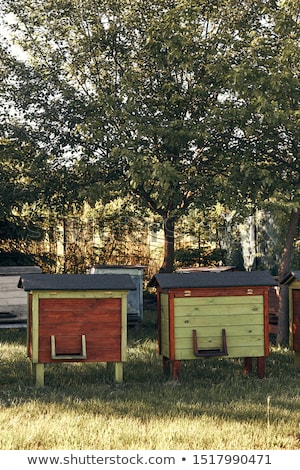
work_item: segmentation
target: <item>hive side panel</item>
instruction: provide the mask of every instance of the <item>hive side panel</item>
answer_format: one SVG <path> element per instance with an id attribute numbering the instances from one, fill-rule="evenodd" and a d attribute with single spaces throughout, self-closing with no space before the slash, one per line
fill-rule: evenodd
<path id="1" fill-rule="evenodd" d="M 121 343 L 122 339 L 121 326 L 121 298 L 102 299 L 90 298 L 78 298 L 74 299 L 68 298 L 47 298 L 39 300 L 39 362 L 45 363 L 52 362 L 51 353 L 51 336 L 55 336 L 56 355 L 80 355 L 82 348 L 82 336 L 85 335 L 87 358 L 80 361 L 93 362 L 108 362 L 121 361 Z M 65 362 L 65 360 L 55 359 L 55 362 Z"/>
<path id="2" fill-rule="evenodd" d="M 197 331 L 198 349 L 219 349 L 222 345 L 222 329 L 225 329 L 228 349 L 228 357 L 241 357 L 264 356 L 264 303 L 263 296 L 231 296 L 218 298 L 212 297 L 175 299 L 175 329 L 176 359 L 196 359 L 193 350 L 193 329 Z"/>
<path id="3" fill-rule="evenodd" d="M 33 294 L 29 293 L 27 295 L 27 309 L 28 313 L 27 324 L 27 356 L 30 358 L 32 358 L 32 295 Z"/>
<path id="4" fill-rule="evenodd" d="M 167 357 L 169 357 L 170 346 L 169 337 L 169 301 L 168 294 L 164 293 L 160 293 L 160 319 L 161 327 L 160 325 L 161 337 L 161 355 Z"/>
<path id="5" fill-rule="evenodd" d="M 292 324 L 292 346 L 294 351 L 296 352 L 300 352 L 300 288 L 298 289 L 293 289 L 292 292 L 292 309 L 293 313 Z"/>

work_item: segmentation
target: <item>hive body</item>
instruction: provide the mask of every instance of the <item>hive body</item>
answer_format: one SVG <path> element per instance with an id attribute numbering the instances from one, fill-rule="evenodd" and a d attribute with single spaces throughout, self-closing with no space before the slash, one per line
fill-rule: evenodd
<path id="1" fill-rule="evenodd" d="M 123 380 L 123 363 L 126 359 L 127 341 L 127 294 L 129 289 L 135 289 L 129 277 L 112 276 L 103 280 L 103 276 L 75 275 L 65 283 L 64 275 L 51 275 L 47 276 L 43 275 L 40 279 L 34 278 L 26 279 L 21 282 L 28 291 L 28 324 L 27 341 L 28 355 L 32 362 L 35 373 L 37 385 L 44 385 L 44 364 L 50 363 L 73 362 L 115 362 L 115 379 L 119 382 Z"/>
<path id="2" fill-rule="evenodd" d="M 257 358 L 259 376 L 263 377 L 265 373 L 265 358 L 269 352 L 268 308 L 269 286 L 275 284 L 273 278 L 266 273 L 255 278 L 254 273 L 238 273 L 233 272 L 216 274 L 206 273 L 190 274 L 162 274 L 156 276 L 157 284 L 158 307 L 159 351 L 163 358 L 165 370 L 169 363 L 172 367 L 172 374 L 175 379 L 179 378 L 180 360 L 194 360 L 204 357 L 222 356 L 232 358 L 241 357 L 245 358 L 245 372 L 250 372 L 252 365 L 252 358 Z"/>

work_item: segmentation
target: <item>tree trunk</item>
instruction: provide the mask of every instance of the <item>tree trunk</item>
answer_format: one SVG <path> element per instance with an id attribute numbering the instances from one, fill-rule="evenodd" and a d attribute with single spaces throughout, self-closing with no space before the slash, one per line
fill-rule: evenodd
<path id="1" fill-rule="evenodd" d="M 279 283 L 290 270 L 291 259 L 293 251 L 294 240 L 296 236 L 300 212 L 300 208 L 299 208 L 291 213 L 287 229 L 287 235 L 278 272 L 279 278 Z M 288 286 L 280 286 L 279 309 L 277 344 L 286 347 L 289 343 L 289 311 Z"/>
<path id="2" fill-rule="evenodd" d="M 164 258 L 163 263 L 160 270 L 162 272 L 169 272 L 169 273 L 173 271 L 174 261 L 174 239 L 175 221 L 172 217 L 164 219 Z"/>

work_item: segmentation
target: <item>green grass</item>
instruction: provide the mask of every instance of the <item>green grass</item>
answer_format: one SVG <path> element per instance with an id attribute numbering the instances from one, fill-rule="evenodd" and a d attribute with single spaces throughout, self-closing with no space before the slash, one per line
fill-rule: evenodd
<path id="1" fill-rule="evenodd" d="M 118 450 L 150 449 L 154 450 L 241 449 L 300 449 L 300 371 L 293 367 L 293 352 L 273 347 L 267 361 L 267 378 L 259 380 L 254 372 L 246 378 L 243 374 L 243 360 L 209 359 L 182 362 L 180 384 L 174 382 L 163 375 L 161 359 L 158 354 L 156 325 L 151 312 L 146 313 L 144 323 L 136 328 L 128 328 L 128 359 L 124 367 L 124 383 L 115 385 L 112 365 L 86 363 L 52 364 L 45 367 L 45 388 L 35 388 L 31 371 L 30 361 L 26 356 L 26 330 L 0 330 L 0 449 L 5 450 L 93 449 Z"/>

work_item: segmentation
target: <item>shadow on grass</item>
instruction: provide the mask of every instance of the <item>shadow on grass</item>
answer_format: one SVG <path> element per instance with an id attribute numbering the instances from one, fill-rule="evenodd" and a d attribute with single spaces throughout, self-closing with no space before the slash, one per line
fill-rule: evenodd
<path id="1" fill-rule="evenodd" d="M 22 345 L 26 345 L 27 329 L 25 328 L 1 328 L 0 331 L 0 346 L 1 348 L 1 344 L 9 344 L 13 345 L 17 344 Z"/>
<path id="2" fill-rule="evenodd" d="M 8 330 L 0 333 L 1 345 L 6 347 L 6 354 L 0 364 L 1 371 L 0 378 L 0 403 L 1 407 L 22 406 L 34 401 L 39 406 L 44 404 L 55 407 L 58 412 L 66 410 L 79 414 L 86 413 L 96 415 L 121 417 L 127 416 L 145 421 L 155 418 L 163 420 L 175 418 L 179 416 L 190 419 L 204 415 L 218 419 L 260 423 L 265 426 L 267 402 L 269 396 L 272 400 L 272 419 L 279 421 L 286 418 L 292 414 L 294 419 L 300 420 L 300 397 L 299 393 L 300 373 L 293 365 L 293 355 L 291 351 L 273 348 L 267 360 L 267 375 L 265 379 L 258 379 L 255 368 L 249 376 L 243 375 L 243 359 L 210 358 L 192 361 L 182 361 L 180 384 L 163 375 L 162 362 L 158 352 L 156 323 L 137 326 L 128 330 L 128 357 L 124 367 L 124 383 L 114 384 L 114 364 L 84 363 L 50 364 L 45 367 L 45 387 L 39 389 L 34 386 L 30 361 L 26 356 L 26 330 Z"/>

